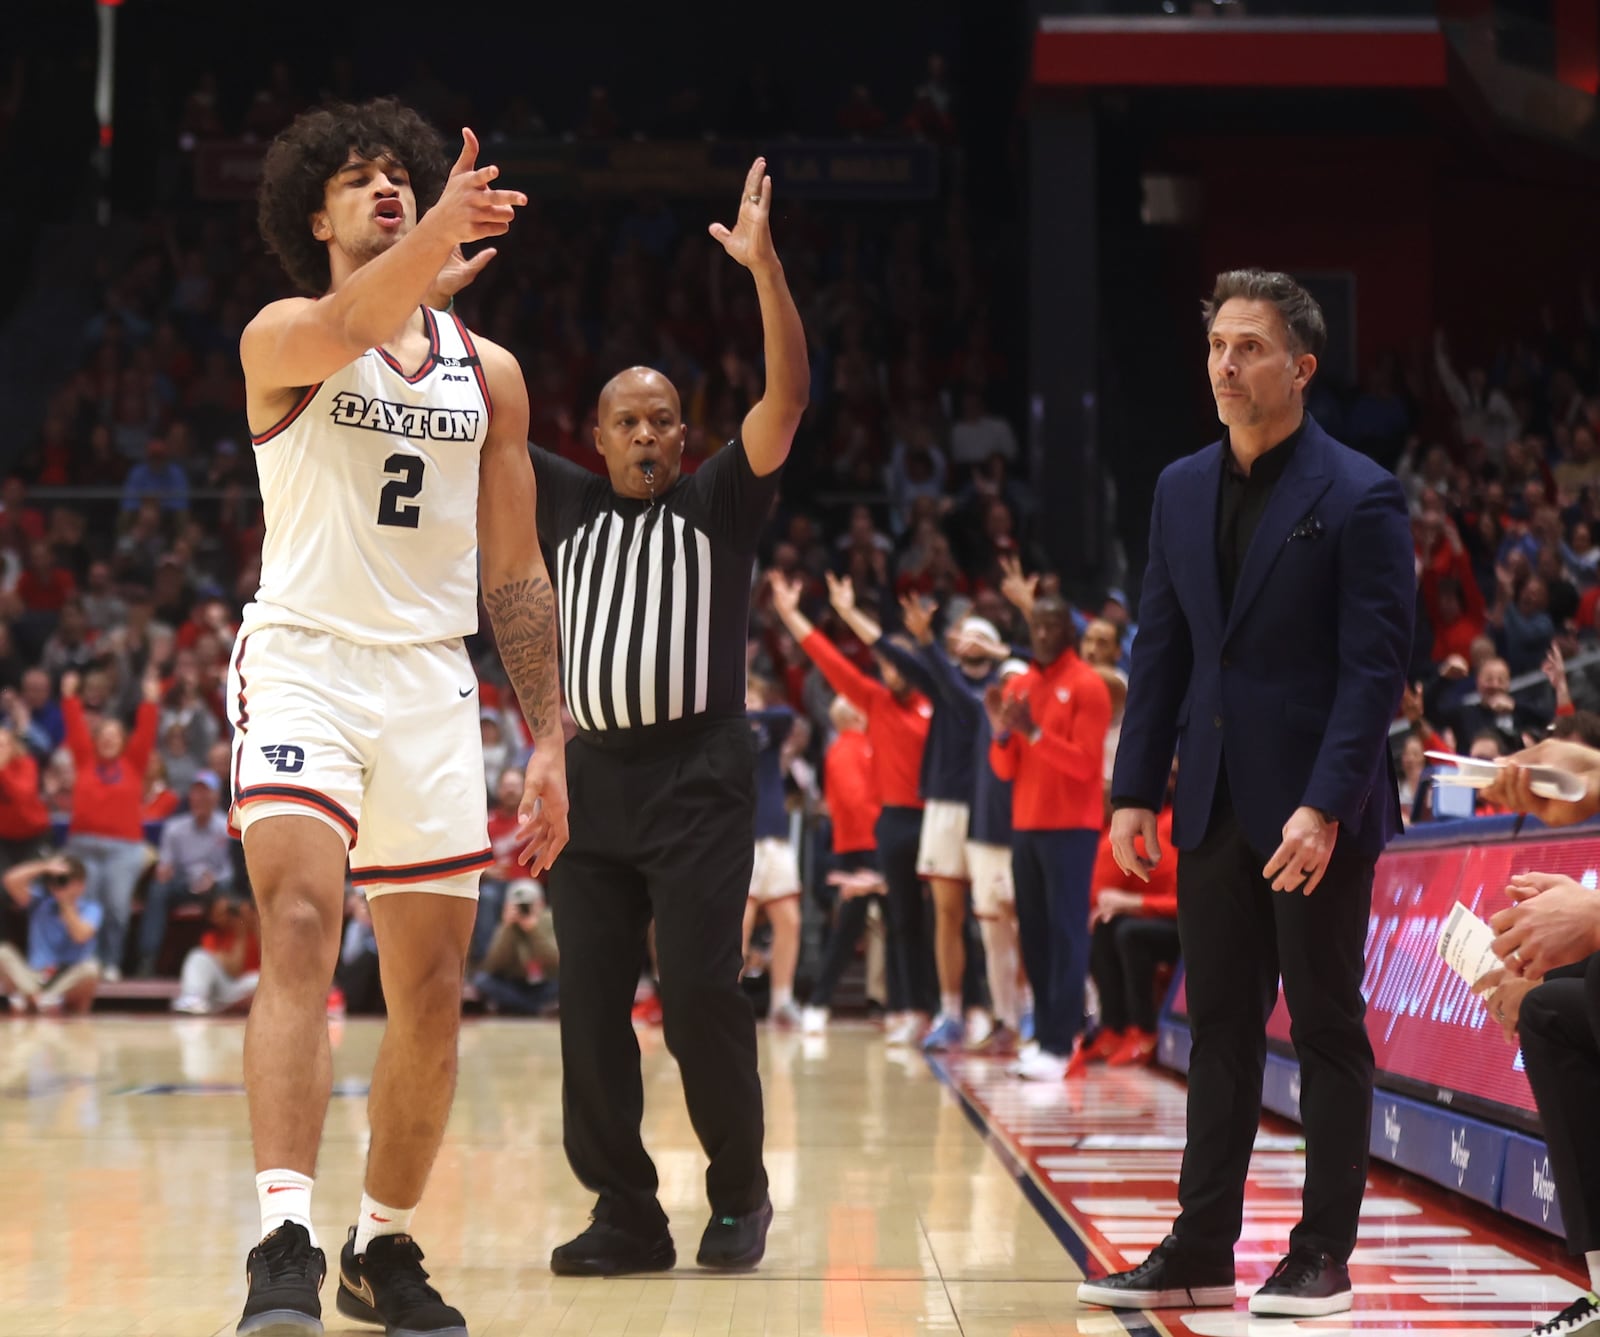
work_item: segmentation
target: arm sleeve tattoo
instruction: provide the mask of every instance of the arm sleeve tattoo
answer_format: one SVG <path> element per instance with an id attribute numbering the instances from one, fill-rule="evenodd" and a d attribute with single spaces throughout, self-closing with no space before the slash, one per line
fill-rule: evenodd
<path id="1" fill-rule="evenodd" d="M 547 573 L 533 578 L 509 582 L 485 592 L 485 600 L 501 659 L 528 724 L 536 739 L 545 739 L 561 729 L 557 643 L 554 593 Z"/>

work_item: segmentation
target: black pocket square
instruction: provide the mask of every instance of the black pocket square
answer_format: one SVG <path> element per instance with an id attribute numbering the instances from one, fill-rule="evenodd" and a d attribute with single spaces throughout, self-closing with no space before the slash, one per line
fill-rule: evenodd
<path id="1" fill-rule="evenodd" d="M 1324 529 L 1319 519 L 1314 515 L 1310 515 L 1300 522 L 1289 536 L 1289 541 L 1317 539 L 1323 535 Z"/>

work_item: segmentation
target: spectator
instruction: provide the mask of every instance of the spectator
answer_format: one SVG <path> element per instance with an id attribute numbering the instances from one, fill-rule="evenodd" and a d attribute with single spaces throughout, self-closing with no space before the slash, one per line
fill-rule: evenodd
<path id="1" fill-rule="evenodd" d="M 163 764 L 166 783 L 174 793 L 186 793 L 195 779 L 204 768 L 202 762 L 191 752 L 188 732 L 182 724 L 173 722 L 160 730 L 161 746 L 160 759 Z"/>
<path id="2" fill-rule="evenodd" d="M 59 563 L 54 547 L 43 538 L 30 544 L 28 565 L 17 581 L 16 594 L 27 613 L 39 615 L 56 615 L 77 594 L 77 585 L 70 571 Z"/>
<path id="3" fill-rule="evenodd" d="M 1541 733 L 1548 721 L 1529 706 L 1517 701 L 1510 692 L 1511 674 L 1509 666 L 1503 658 L 1489 658 L 1482 663 L 1477 676 L 1478 702 L 1460 707 L 1453 722 L 1457 743 L 1469 743 L 1487 733 L 1499 733 L 1508 751 L 1518 750 L 1524 745 L 1523 736 Z"/>
<path id="4" fill-rule="evenodd" d="M 508 884 L 502 918 L 480 972 L 474 977 L 474 986 L 492 1011 L 502 1011 L 520 1015 L 537 1015 L 555 1003 L 560 961 L 552 922 L 545 908 L 542 886 L 532 879 L 520 878 Z"/>
<path id="5" fill-rule="evenodd" d="M 475 963 L 482 961 L 501 920 L 507 886 L 519 876 L 515 835 L 519 823 L 517 812 L 524 789 L 524 776 L 520 769 L 509 767 L 501 771 L 496 781 L 488 817 L 488 837 L 496 862 L 484 872 L 480 882 L 478 905 L 468 959 Z"/>
<path id="6" fill-rule="evenodd" d="M 115 589 L 111 564 L 104 560 L 95 560 L 89 566 L 84 589 L 79 601 L 90 628 L 97 634 L 104 634 L 124 625 L 128 616 L 128 605 Z"/>
<path id="7" fill-rule="evenodd" d="M 15 904 L 28 909 L 29 928 L 26 960 L 10 943 L 0 942 L 0 986 L 7 990 L 12 1011 L 87 1012 L 101 974 L 94 956 L 94 943 L 102 915 L 101 907 L 85 896 L 87 875 L 83 863 L 74 857 L 56 857 L 17 864 L 5 874 L 2 885 Z"/>
<path id="8" fill-rule="evenodd" d="M 1019 453 L 1013 429 L 1006 420 L 987 411 L 981 394 L 974 389 L 963 393 L 961 417 L 950 427 L 950 456 L 954 464 L 973 469 L 997 455 L 1013 466 L 1018 463 Z"/>
<path id="9" fill-rule="evenodd" d="M 136 512 L 145 501 L 154 500 L 164 512 L 173 513 L 187 511 L 189 502 L 189 480 L 183 466 L 172 460 L 165 441 L 158 437 L 151 437 L 145 448 L 145 460 L 130 471 L 124 481 L 121 508 L 125 514 Z"/>
<path id="10" fill-rule="evenodd" d="M 1415 733 L 1407 733 L 1402 745 L 1399 768 L 1398 789 L 1402 819 L 1409 826 L 1413 820 L 1418 796 L 1423 787 L 1423 774 L 1426 767 L 1425 745 L 1421 737 Z"/>
<path id="11" fill-rule="evenodd" d="M 54 631 L 46 641 L 40 655 L 40 667 L 53 676 L 58 677 L 70 670 L 85 673 L 96 660 L 95 634 L 80 604 L 74 599 L 63 606 Z"/>
<path id="12" fill-rule="evenodd" d="M 1439 580 L 1435 588 L 1430 620 L 1434 633 L 1432 656 L 1434 662 L 1441 663 L 1454 655 L 1465 659 L 1470 655 L 1472 643 L 1483 634 L 1486 624 L 1486 614 L 1481 592 L 1470 574 L 1465 582 L 1450 576 Z"/>
<path id="13" fill-rule="evenodd" d="M 38 510 L 27 505 L 27 486 L 25 480 L 16 473 L 7 476 L 0 490 L 0 530 L 9 530 L 23 542 L 31 544 L 44 538 L 46 531 L 44 517 Z"/>
<path id="14" fill-rule="evenodd" d="M 145 774 L 155 742 L 159 680 L 152 674 L 146 678 L 135 731 L 130 739 L 120 721 L 104 718 L 91 734 L 78 693 L 80 677 L 71 671 L 62 680 L 63 714 L 75 771 L 69 850 L 87 869 L 89 899 L 103 909 L 96 950 L 105 980 L 119 981 L 134 891 L 149 859 L 142 828 L 142 802 Z"/>
<path id="15" fill-rule="evenodd" d="M 1074 1061 L 1075 1069 L 1090 1061 L 1106 1061 L 1110 1066 L 1143 1065 L 1153 1061 L 1157 1048 L 1155 983 L 1158 967 L 1179 959 L 1176 859 L 1168 858 L 1152 868 L 1150 882 L 1143 883 L 1123 872 L 1116 863 L 1107 834 L 1101 841 L 1094 872 L 1090 970 L 1101 1004 L 1100 1030 Z M 1157 819 L 1157 842 L 1163 850 L 1175 850 L 1171 840 L 1172 813 L 1170 800 Z"/>
<path id="16" fill-rule="evenodd" d="M 142 824 L 161 823 L 176 813 L 180 805 L 179 795 L 170 787 L 164 762 L 159 753 L 152 752 L 146 767 L 140 814 Z"/>
<path id="17" fill-rule="evenodd" d="M 1501 457 L 1510 441 L 1518 435 L 1520 426 L 1516 413 L 1503 391 L 1490 388 L 1484 370 L 1476 367 L 1469 370 L 1465 383 L 1459 378 L 1450 359 L 1445 334 L 1441 329 L 1434 337 L 1435 366 L 1442 386 L 1456 414 L 1460 439 L 1464 442 L 1481 442 L 1494 458 Z"/>
<path id="18" fill-rule="evenodd" d="M 347 919 L 335 979 L 337 988 L 344 996 L 348 1010 L 353 1015 L 385 1012 L 378 956 L 378 944 L 365 894 L 357 889 L 347 889 L 345 910 Z"/>
<path id="19" fill-rule="evenodd" d="M 11 728 L 0 726 L 0 870 L 35 857 L 50 831 L 49 814 L 42 797 L 37 763 Z"/>
<path id="20" fill-rule="evenodd" d="M 234 875 L 231 842 L 225 818 L 217 811 L 221 784 L 215 773 L 200 771 L 188 787 L 189 812 L 168 818 L 162 832 L 158 860 L 150 885 L 140 930 L 140 978 L 154 977 L 172 911 L 182 904 L 232 892 Z"/>
<path id="21" fill-rule="evenodd" d="M 1600 484 L 1600 450 L 1597 450 L 1594 430 L 1586 423 L 1581 423 L 1572 429 L 1568 456 L 1555 465 L 1552 472 L 1561 495 L 1574 501 L 1587 489 L 1593 489 Z"/>
<path id="22" fill-rule="evenodd" d="M 8 725 L 39 762 L 47 760 L 65 740 L 65 726 L 61 708 L 53 698 L 49 674 L 35 667 L 24 672 L 19 692 L 0 699 L 5 704 Z"/>
<path id="23" fill-rule="evenodd" d="M 1490 616 L 1491 624 L 1502 629 L 1505 655 L 1512 673 L 1518 675 L 1538 671 L 1554 638 L 1555 626 L 1548 610 L 1549 594 L 1545 581 L 1535 575 L 1527 577 L 1513 595 L 1513 579 L 1510 568 L 1504 566 L 1498 569 L 1499 596 Z"/>
<path id="24" fill-rule="evenodd" d="M 226 893 L 212 896 L 208 907 L 210 924 L 199 945 L 190 950 L 182 965 L 179 996 L 173 1001 L 173 1011 L 195 1015 L 207 1015 L 242 1007 L 249 1003 L 258 985 L 261 959 L 258 911 L 253 899 L 237 899 Z"/>

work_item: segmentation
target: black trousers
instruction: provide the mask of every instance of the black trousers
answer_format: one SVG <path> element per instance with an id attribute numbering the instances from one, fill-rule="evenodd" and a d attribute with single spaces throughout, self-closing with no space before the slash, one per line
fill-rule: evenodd
<path id="1" fill-rule="evenodd" d="M 807 1002 L 812 1007 L 829 1007 L 838 984 L 849 965 L 866 925 L 870 903 L 884 900 L 881 896 L 868 895 L 839 899 L 820 969 Z M 833 856 L 832 864 L 835 871 L 877 870 L 878 862 L 875 851 L 859 851 Z M 903 985 L 899 979 L 900 963 L 895 953 L 891 950 L 885 952 L 885 973 L 891 1000 L 903 995 Z"/>
<path id="2" fill-rule="evenodd" d="M 1600 957 L 1597 953 L 1580 966 L 1563 970 L 1560 978 L 1550 978 L 1523 998 L 1519 1027 L 1525 1069 L 1537 1103 L 1570 1251 L 1579 1254 L 1600 1248 L 1600 1145 L 1595 1136 L 1595 1114 L 1600 1108 Z"/>
<path id="3" fill-rule="evenodd" d="M 1089 829 L 1013 831 L 1012 860 L 1019 944 L 1025 971 L 1034 995 L 1034 1036 L 1043 1052 L 1067 1058 L 1083 1027 L 1085 991 L 1089 967 L 1089 901 L 1099 833 Z"/>
<path id="4" fill-rule="evenodd" d="M 894 966 L 888 970 L 889 1012 L 918 1011 L 932 1014 L 938 1011 L 938 990 L 933 951 L 933 920 L 916 867 L 922 820 L 920 808 L 883 807 L 876 828 L 880 866 L 886 883 L 887 953 Z"/>
<path id="5" fill-rule="evenodd" d="M 1275 1004 L 1280 971 L 1301 1073 L 1301 1106 L 1307 1153 L 1301 1222 L 1291 1232 L 1291 1241 L 1347 1260 L 1354 1246 L 1367 1169 L 1374 1061 L 1364 1024 L 1365 1004 L 1360 988 L 1375 864 L 1339 840 L 1316 892 L 1274 893 L 1261 872 L 1273 852 L 1251 849 L 1224 788 L 1202 845 L 1180 855 L 1178 865 L 1179 925 L 1192 1038 L 1187 1101 L 1188 1136 L 1179 1183 L 1180 1216 L 1173 1230 L 1184 1248 L 1205 1257 L 1228 1258 L 1241 1230 L 1245 1179 L 1259 1122 L 1266 1047 L 1265 1024 Z"/>
<path id="6" fill-rule="evenodd" d="M 679 1065 L 691 1122 L 710 1162 L 705 1185 L 714 1215 L 739 1215 L 759 1208 L 768 1194 L 762 1155 L 764 1128 L 753 1011 L 740 986 L 742 921 L 753 868 L 754 750 L 749 726 L 742 717 L 665 726 L 654 736 L 633 741 L 581 735 L 567 749 L 571 839 L 547 877 L 561 962 L 564 1147 L 578 1180 L 598 1195 L 596 1217 L 638 1234 L 656 1234 L 667 1222 L 657 1199 L 658 1176 L 640 1138 L 643 1098 L 639 1051 L 631 1020 L 634 989 L 646 957 L 646 935 L 653 918 L 666 1044 Z"/>
<path id="7" fill-rule="evenodd" d="M 1123 915 L 1095 925 L 1090 948 L 1090 971 L 1100 997 L 1102 1027 L 1120 1032 L 1132 1026 L 1153 1033 L 1157 1023 L 1154 983 L 1157 966 L 1176 961 L 1180 953 L 1178 925 L 1171 919 Z"/>

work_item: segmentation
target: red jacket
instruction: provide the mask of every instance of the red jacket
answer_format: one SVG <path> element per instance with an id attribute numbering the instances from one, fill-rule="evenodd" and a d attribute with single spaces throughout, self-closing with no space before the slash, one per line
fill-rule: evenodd
<path id="1" fill-rule="evenodd" d="M 80 699 L 71 696 L 62 702 L 67 744 L 72 754 L 76 773 L 70 834 L 139 841 L 143 839 L 142 821 L 144 777 L 156 739 L 158 712 L 155 705 L 141 701 L 134 729 L 121 756 L 114 762 L 103 764 L 97 756 Z"/>
<path id="2" fill-rule="evenodd" d="M 1149 873 L 1149 882 L 1145 883 L 1120 869 L 1113 855 L 1109 832 L 1102 837 L 1097 855 L 1092 884 L 1091 907 L 1097 906 L 1102 890 L 1116 889 L 1140 894 L 1144 902 L 1140 914 L 1145 917 L 1175 918 L 1177 913 L 1177 851 L 1172 842 L 1172 810 L 1169 805 L 1157 815 L 1157 837 L 1162 853 L 1161 861 Z M 1143 839 L 1136 840 L 1136 851 L 1147 857 Z"/>
<path id="3" fill-rule="evenodd" d="M 876 846 L 875 825 L 881 809 L 877 788 L 873 747 L 867 735 L 857 730 L 840 733 L 827 750 L 824 761 L 824 797 L 832 820 L 833 852 L 837 855 L 873 850 Z"/>
<path id="4" fill-rule="evenodd" d="M 920 766 L 932 715 L 932 703 L 915 691 L 902 704 L 886 686 L 861 672 L 820 632 L 813 630 L 800 645 L 836 692 L 850 700 L 868 719 L 866 734 L 872 746 L 880 803 L 886 807 L 921 808 Z"/>
<path id="5" fill-rule="evenodd" d="M 990 749 L 990 764 L 998 778 L 1013 783 L 1013 829 L 1020 830 L 1104 829 L 1104 750 L 1112 712 L 1109 691 L 1101 677 L 1069 648 L 1048 668 L 1035 667 L 1007 682 L 1007 697 L 1028 700 L 1039 736 L 1035 742 L 1016 734 L 996 735 Z"/>
<path id="6" fill-rule="evenodd" d="M 27 841 L 41 837 L 50 830 L 49 812 L 40 792 L 38 769 L 34 758 L 22 751 L 0 773 L 0 839 L 11 841 Z"/>

